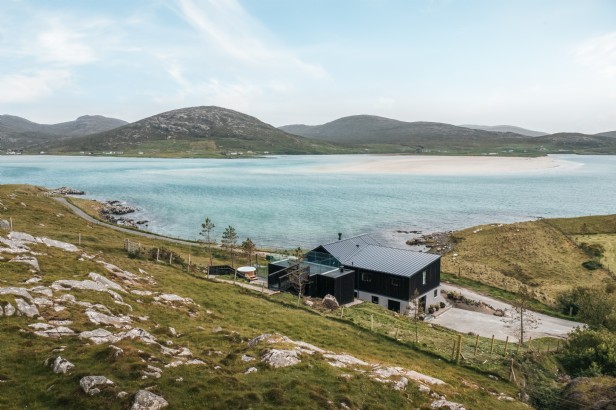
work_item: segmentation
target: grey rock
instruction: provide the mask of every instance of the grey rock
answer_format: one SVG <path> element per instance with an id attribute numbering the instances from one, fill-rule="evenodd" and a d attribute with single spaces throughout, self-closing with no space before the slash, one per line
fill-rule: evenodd
<path id="1" fill-rule="evenodd" d="M 49 247 L 53 247 L 62 249 L 69 252 L 76 252 L 79 250 L 78 247 L 72 244 L 51 239 L 44 237 L 39 237 L 35 239 L 38 241 L 36 242 L 42 243 L 48 246 Z"/>
<path id="2" fill-rule="evenodd" d="M 241 360 L 244 362 L 250 362 L 256 360 L 253 357 L 249 356 L 244 354 L 243 356 L 242 354 Z"/>
<path id="3" fill-rule="evenodd" d="M 72 363 L 65 359 L 60 356 L 58 356 L 55 360 L 52 366 L 53 371 L 57 374 L 65 374 L 75 367 Z"/>
<path id="4" fill-rule="evenodd" d="M 53 327 L 49 329 L 36 331 L 34 333 L 39 336 L 44 337 L 58 338 L 66 336 L 74 336 L 76 333 L 71 329 L 67 327 L 63 326 L 59 326 L 57 327 Z"/>
<path id="5" fill-rule="evenodd" d="M 270 366 L 275 368 L 279 368 L 291 366 L 300 363 L 300 359 L 298 358 L 299 352 L 295 350 L 267 349 L 261 358 L 262 361 Z"/>
<path id="6" fill-rule="evenodd" d="M 30 300 L 34 299 L 33 298 L 30 294 L 25 288 L 11 287 L 7 287 L 3 288 L 0 288 L 0 295 L 10 295 L 19 296 L 26 299 Z"/>
<path id="7" fill-rule="evenodd" d="M 247 369 L 244 374 L 248 374 L 253 373 L 258 371 L 259 370 L 255 367 L 251 367 Z"/>
<path id="8" fill-rule="evenodd" d="M 405 390 L 409 382 L 408 378 L 402 377 L 399 381 L 395 382 L 392 389 L 400 391 Z"/>
<path id="9" fill-rule="evenodd" d="M 41 294 L 45 296 L 50 298 L 53 297 L 53 292 L 49 287 L 43 286 L 37 286 L 30 289 L 28 290 L 31 292 Z"/>
<path id="10" fill-rule="evenodd" d="M 109 346 L 109 347 L 112 353 L 111 352 L 111 356 L 114 358 L 117 358 L 123 354 L 124 352 L 124 350 L 116 346 L 112 345 Z"/>
<path id="11" fill-rule="evenodd" d="M 35 237 L 29 234 L 21 232 L 14 231 L 10 233 L 9 233 L 8 237 L 9 239 L 18 243 L 35 243 L 37 242 Z"/>
<path id="12" fill-rule="evenodd" d="M 94 281 L 101 284 L 106 287 L 111 289 L 118 290 L 124 292 L 126 292 L 124 288 L 120 285 L 105 277 L 99 274 L 92 272 L 90 272 L 88 276 Z"/>
<path id="13" fill-rule="evenodd" d="M 122 399 L 128 396 L 128 393 L 124 391 L 122 391 L 118 393 L 116 397 L 120 399 Z"/>
<path id="14" fill-rule="evenodd" d="M 20 255 L 8 261 L 11 263 L 23 263 L 29 265 L 38 272 L 40 272 L 40 268 L 38 262 L 38 260 L 34 257 L 30 256 L 26 256 Z"/>
<path id="15" fill-rule="evenodd" d="M 332 310 L 338 309 L 339 308 L 339 304 L 336 298 L 332 295 L 328 294 L 323 299 L 322 303 L 325 308 Z"/>
<path id="16" fill-rule="evenodd" d="M 431 403 L 430 408 L 435 409 L 441 409 L 445 408 L 451 410 L 465 410 L 465 407 L 461 404 L 449 401 L 445 399 L 440 399 Z"/>
<path id="17" fill-rule="evenodd" d="M 9 317 L 14 315 L 16 311 L 14 307 L 10 304 L 12 303 L 7 303 L 4 307 L 4 314 Z"/>
<path id="18" fill-rule="evenodd" d="M 85 312 L 91 322 L 95 324 L 104 324 L 111 325 L 117 328 L 123 328 L 130 327 L 132 320 L 127 316 L 116 316 L 108 315 L 101 313 L 89 309 Z"/>
<path id="19" fill-rule="evenodd" d="M 135 396 L 132 406 L 131 405 L 131 410 L 158 410 L 168 406 L 168 402 L 164 398 L 146 390 L 139 390 Z"/>
<path id="20" fill-rule="evenodd" d="M 7 220 L 0 220 L 0 230 L 9 231 L 10 229 L 10 222 Z"/>
<path id="21" fill-rule="evenodd" d="M 38 310 L 34 304 L 30 305 L 24 300 L 20 298 L 15 298 L 15 302 L 17 306 L 17 314 L 20 316 L 26 316 L 30 318 L 40 315 Z"/>
<path id="22" fill-rule="evenodd" d="M 99 387 L 103 387 L 115 385 L 112 381 L 107 378 L 103 376 L 84 376 L 80 381 L 80 385 L 83 390 L 86 394 L 93 395 L 99 394 L 101 391 Z"/>

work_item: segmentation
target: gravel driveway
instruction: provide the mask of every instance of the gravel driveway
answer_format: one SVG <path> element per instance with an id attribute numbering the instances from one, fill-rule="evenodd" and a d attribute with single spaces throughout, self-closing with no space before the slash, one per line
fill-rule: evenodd
<path id="1" fill-rule="evenodd" d="M 505 311 L 505 317 L 499 317 L 489 314 L 460 309 L 453 307 L 439 316 L 431 319 L 428 322 L 464 333 L 472 332 L 483 337 L 490 337 L 494 335 L 496 339 L 503 340 L 508 336 L 510 341 L 518 341 L 515 333 L 516 327 L 509 323 L 507 319 L 511 319 L 511 314 L 513 307 L 509 304 L 458 286 L 441 283 L 441 289 L 445 291 L 457 291 L 467 298 L 485 303 L 496 309 L 501 309 Z M 529 336 L 534 339 L 547 336 L 563 338 L 576 327 L 585 325 L 581 323 L 565 320 L 533 312 L 539 320 L 539 327 L 525 331 L 525 339 Z"/>

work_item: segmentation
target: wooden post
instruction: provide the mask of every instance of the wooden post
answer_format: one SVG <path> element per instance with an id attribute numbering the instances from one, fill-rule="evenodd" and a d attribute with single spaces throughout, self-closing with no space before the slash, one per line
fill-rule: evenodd
<path id="1" fill-rule="evenodd" d="M 398 339 L 399 331 L 400 327 L 398 326 L 396 329 L 395 336 L 396 341 Z"/>
<path id="2" fill-rule="evenodd" d="M 170 265 L 172 265 L 172 255 L 173 255 L 172 251 L 170 251 L 169 262 Z"/>
<path id="3" fill-rule="evenodd" d="M 160 250 L 161 249 L 157 248 L 156 259 L 157 262 L 159 262 Z"/>
<path id="4" fill-rule="evenodd" d="M 556 352 L 558 353 L 560 349 L 560 339 L 557 339 L 557 343 Z"/>
<path id="5" fill-rule="evenodd" d="M 477 333 L 476 338 L 474 351 L 474 355 L 478 354 L 477 353 L 479 340 L 479 336 Z"/>
<path id="6" fill-rule="evenodd" d="M 79 233 L 78 236 L 78 245 L 81 246 L 81 233 Z"/>
<path id="7" fill-rule="evenodd" d="M 9 222 L 10 228 L 9 226 L 9 231 L 12 232 L 13 228 L 13 222 L 12 217 L 9 217 Z"/>
<path id="8" fill-rule="evenodd" d="M 516 381 L 516 379 L 514 369 L 514 359 L 511 359 L 510 370 L 509 381 Z"/>
<path id="9" fill-rule="evenodd" d="M 507 336 L 506 339 L 504 350 L 504 356 L 508 355 L 507 354 L 507 352 L 508 342 L 509 336 Z"/>
<path id="10" fill-rule="evenodd" d="M 340 318 L 342 319 L 344 316 L 344 306 L 342 306 L 341 309 L 341 314 Z"/>
<path id="11" fill-rule="evenodd" d="M 371 326 L 370 330 L 373 331 L 374 325 L 374 318 L 372 313 L 371 316 Z"/>
<path id="12" fill-rule="evenodd" d="M 451 358 L 452 362 L 453 361 L 455 357 L 456 345 L 456 340 L 454 337 L 453 344 Z"/>
<path id="13" fill-rule="evenodd" d="M 460 334 L 458 334 L 458 339 L 456 355 L 456 363 L 459 364 L 461 352 L 461 347 L 462 335 Z"/>
<path id="14" fill-rule="evenodd" d="M 491 340 L 490 351 L 490 356 L 493 352 L 493 349 L 495 336 L 493 335 Z"/>
<path id="15" fill-rule="evenodd" d="M 531 345 L 532 337 L 529 336 L 527 350 L 527 352 L 530 352 L 531 350 Z"/>

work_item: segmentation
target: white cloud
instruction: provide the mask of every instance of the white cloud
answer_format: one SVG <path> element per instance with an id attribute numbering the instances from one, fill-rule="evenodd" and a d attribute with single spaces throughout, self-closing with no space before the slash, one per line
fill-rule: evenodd
<path id="1" fill-rule="evenodd" d="M 38 43 L 36 48 L 38 57 L 44 61 L 66 65 L 77 65 L 89 63 L 96 60 L 96 54 L 93 48 L 88 44 L 84 40 L 85 35 L 77 30 L 72 30 L 67 26 L 58 22 L 54 22 L 49 29 L 44 30 L 38 34 Z"/>
<path id="2" fill-rule="evenodd" d="M 30 102 L 38 100 L 53 93 L 53 91 L 67 84 L 71 77 L 71 73 L 67 70 L 42 70 L 31 73 L 23 73 L 6 75 L 0 78 L 0 103 L 19 103 Z"/>
<path id="3" fill-rule="evenodd" d="M 192 0 L 178 0 L 179 10 L 182 17 L 202 34 L 206 40 L 230 57 L 241 62 L 263 67 L 275 67 L 277 71 L 283 68 L 297 70 L 316 78 L 326 78 L 328 75 L 325 69 L 319 65 L 305 62 L 290 50 L 278 44 L 261 24 L 248 14 L 236 0 L 213 0 L 197 3 Z"/>
<path id="4" fill-rule="evenodd" d="M 612 32 L 607 34 L 589 39 L 577 47 L 575 54 L 577 61 L 585 65 L 592 67 L 600 72 L 605 76 L 611 78 L 616 76 L 616 32 Z"/>

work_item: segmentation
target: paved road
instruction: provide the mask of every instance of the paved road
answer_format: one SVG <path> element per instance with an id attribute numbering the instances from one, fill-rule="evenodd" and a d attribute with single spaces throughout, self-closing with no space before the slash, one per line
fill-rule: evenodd
<path id="1" fill-rule="evenodd" d="M 140 236 L 174 243 L 188 245 L 196 245 L 196 243 L 178 239 L 166 237 L 151 233 L 129 229 L 119 226 L 103 222 L 92 217 L 76 206 L 67 201 L 65 197 L 53 197 L 53 199 L 61 203 L 70 209 L 73 213 L 91 223 L 107 227 L 118 231 Z"/>
<path id="2" fill-rule="evenodd" d="M 516 325 L 510 323 L 507 319 L 511 319 L 511 314 L 513 307 L 509 304 L 458 286 L 446 284 L 440 284 L 443 290 L 460 292 L 466 298 L 483 302 L 495 308 L 504 310 L 506 315 L 504 318 L 484 313 L 452 308 L 439 316 L 430 320 L 429 322 L 464 333 L 472 332 L 483 337 L 490 337 L 494 335 L 496 339 L 505 340 L 508 335 L 510 340 L 517 340 L 516 334 Z M 532 312 L 539 320 L 539 326 L 535 329 L 528 330 L 525 334 L 525 340 L 528 335 L 534 339 L 547 336 L 564 338 L 570 331 L 579 326 L 585 326 L 581 323 L 565 320 L 538 313 Z"/>

